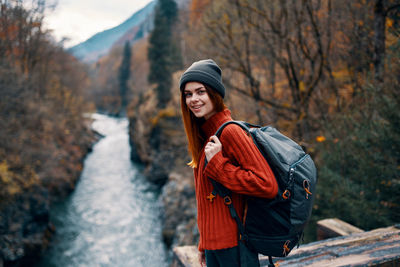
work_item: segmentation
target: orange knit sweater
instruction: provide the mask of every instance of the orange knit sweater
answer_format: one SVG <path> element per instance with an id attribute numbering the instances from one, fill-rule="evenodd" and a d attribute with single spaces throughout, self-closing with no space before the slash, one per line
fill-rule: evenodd
<path id="1" fill-rule="evenodd" d="M 205 157 L 203 148 L 198 166 L 194 171 L 198 218 L 197 219 L 200 236 L 199 251 L 230 248 L 238 245 L 238 229 L 236 223 L 229 213 L 229 209 L 223 202 L 222 197 L 216 196 L 211 203 L 207 197 L 213 191 L 213 187 L 208 177 L 212 178 L 219 182 L 232 191 L 232 201 L 238 214 L 241 219 L 243 218 L 244 200 L 242 195 L 250 195 L 267 198 L 273 198 L 277 194 L 278 186 L 274 175 L 266 161 L 253 142 L 251 137 L 246 134 L 239 126 L 231 124 L 224 129 L 220 138 L 222 145 L 222 151 L 217 153 L 210 161 L 204 170 Z M 213 135 L 216 131 L 224 122 L 232 120 L 230 111 L 227 108 L 223 111 L 215 114 L 202 125 L 203 134 L 208 138 Z"/>

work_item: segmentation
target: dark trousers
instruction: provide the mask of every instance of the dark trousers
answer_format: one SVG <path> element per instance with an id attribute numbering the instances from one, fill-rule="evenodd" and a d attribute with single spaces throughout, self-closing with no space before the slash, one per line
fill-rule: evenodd
<path id="1" fill-rule="evenodd" d="M 216 250 L 205 250 L 205 255 L 207 267 L 259 267 L 258 254 L 254 252 L 249 250 L 241 241 L 238 246 L 231 248 Z"/>

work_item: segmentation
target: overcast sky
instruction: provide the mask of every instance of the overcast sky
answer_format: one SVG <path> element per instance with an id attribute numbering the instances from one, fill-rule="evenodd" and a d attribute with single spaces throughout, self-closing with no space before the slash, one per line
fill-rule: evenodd
<path id="1" fill-rule="evenodd" d="M 57 5 L 53 11 L 49 9 L 45 19 L 45 25 L 47 29 L 53 30 L 53 35 L 58 42 L 64 37 L 71 39 L 63 44 L 66 48 L 70 47 L 86 40 L 95 34 L 118 25 L 127 19 L 137 11 L 142 8 L 152 0 L 51 0 Z"/>

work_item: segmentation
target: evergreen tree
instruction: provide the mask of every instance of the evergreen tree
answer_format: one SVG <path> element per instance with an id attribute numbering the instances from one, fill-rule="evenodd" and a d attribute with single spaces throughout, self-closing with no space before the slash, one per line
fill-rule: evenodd
<path id="1" fill-rule="evenodd" d="M 181 67 L 182 63 L 177 38 L 175 38 L 172 30 L 174 25 L 177 20 L 178 10 L 177 6 L 174 0 L 159 0 L 155 12 L 154 29 L 151 34 L 149 41 L 148 58 L 150 62 L 150 70 L 148 78 L 149 82 L 157 84 L 156 90 L 160 108 L 163 108 L 171 98 L 170 90 L 172 83 L 172 73 Z"/>
<path id="2" fill-rule="evenodd" d="M 126 41 L 124 47 L 122 60 L 121 64 L 119 68 L 119 89 L 121 101 L 121 111 L 125 110 L 127 103 L 126 95 L 128 90 L 128 86 L 127 83 L 130 77 L 130 67 L 131 53 L 131 49 L 129 41 Z"/>
<path id="3" fill-rule="evenodd" d="M 400 84 L 392 75 L 386 72 L 385 77 L 388 81 L 380 85 L 379 91 L 373 86 L 366 86 L 360 94 L 352 100 L 357 104 L 338 114 L 334 120 L 328 125 L 327 132 L 330 136 L 320 145 L 319 174 L 320 179 L 318 186 L 314 213 L 314 218 L 319 219 L 330 217 L 337 217 L 365 230 L 369 230 L 380 227 L 394 225 L 400 221 L 400 167 L 400 99 L 398 95 Z"/>

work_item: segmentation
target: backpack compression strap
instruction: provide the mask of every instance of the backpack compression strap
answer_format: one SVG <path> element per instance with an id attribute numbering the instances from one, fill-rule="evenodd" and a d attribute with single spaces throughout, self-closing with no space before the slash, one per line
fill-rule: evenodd
<path id="1" fill-rule="evenodd" d="M 225 204 L 229 208 L 231 216 L 236 222 L 238 226 L 239 234 L 239 240 L 247 240 L 247 235 L 245 234 L 244 227 L 235 209 L 231 199 L 231 191 L 221 184 L 213 179 L 209 178 L 213 186 L 213 190 L 211 194 L 215 197 L 217 194 L 223 198 Z M 259 127 L 259 126 L 240 121 L 228 121 L 219 127 L 219 128 L 215 134 L 215 136 L 219 137 L 226 126 L 230 124 L 235 124 L 241 127 L 245 132 L 249 134 L 249 127 Z M 205 162 L 204 169 L 208 163 L 207 158 L 205 158 Z"/>
<path id="2" fill-rule="evenodd" d="M 247 237 L 244 231 L 244 227 L 236 211 L 232 202 L 231 195 L 231 191 L 225 187 L 221 184 L 210 178 L 209 178 L 211 182 L 213 185 L 213 195 L 217 195 L 217 194 L 223 198 L 224 202 L 224 203 L 229 209 L 231 217 L 235 220 L 238 226 L 239 234 L 239 240 L 246 239 Z"/>

